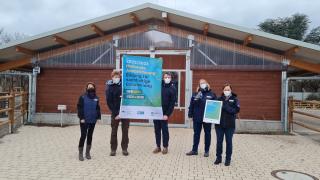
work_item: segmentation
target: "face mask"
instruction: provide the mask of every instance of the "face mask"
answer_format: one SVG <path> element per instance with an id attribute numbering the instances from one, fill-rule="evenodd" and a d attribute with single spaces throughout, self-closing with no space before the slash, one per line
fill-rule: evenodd
<path id="1" fill-rule="evenodd" d="M 164 78 L 164 80 L 165 84 L 169 84 L 171 82 L 171 78 Z"/>
<path id="2" fill-rule="evenodd" d="M 90 88 L 86 90 L 88 91 L 86 92 L 91 93 L 95 93 L 95 89 L 94 88 Z"/>
<path id="3" fill-rule="evenodd" d="M 200 86 L 201 89 L 205 89 L 207 86 L 207 84 L 205 83 L 201 83 Z"/>
<path id="4" fill-rule="evenodd" d="M 118 84 L 120 82 L 120 78 L 112 78 L 112 80 L 114 84 Z"/>
<path id="5" fill-rule="evenodd" d="M 227 97 L 231 95 L 231 91 L 224 91 L 224 95 Z"/>

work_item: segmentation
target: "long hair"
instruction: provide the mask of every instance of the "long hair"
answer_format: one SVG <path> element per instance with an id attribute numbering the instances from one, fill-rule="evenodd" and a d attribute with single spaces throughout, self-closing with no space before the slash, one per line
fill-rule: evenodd
<path id="1" fill-rule="evenodd" d="M 202 79 L 200 79 L 196 90 L 198 92 L 200 89 L 200 82 L 203 81 L 207 83 L 207 87 L 209 91 L 211 89 L 210 84 L 206 81 L 208 80 Z"/>
<path id="2" fill-rule="evenodd" d="M 88 89 L 88 85 L 91 85 L 89 84 L 93 85 L 93 86 L 96 91 L 96 86 L 94 82 L 87 82 L 85 89 L 86 91 Z"/>

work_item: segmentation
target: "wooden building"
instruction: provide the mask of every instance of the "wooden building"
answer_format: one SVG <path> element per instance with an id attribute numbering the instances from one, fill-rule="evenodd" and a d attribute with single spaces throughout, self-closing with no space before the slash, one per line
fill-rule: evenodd
<path id="1" fill-rule="evenodd" d="M 241 105 L 241 110 L 237 122 L 237 130 L 252 131 L 282 131 L 286 123 L 285 112 L 285 94 L 287 90 L 285 84 L 288 71 L 308 71 L 316 74 L 320 73 L 320 47 L 318 46 L 259 31 L 225 23 L 148 3 L 139 6 L 34 36 L 18 42 L 10 43 L 0 47 L 0 71 L 15 70 L 27 72 L 31 70 L 33 79 L 30 98 L 32 117 L 29 121 L 47 123 L 60 123 L 60 113 L 57 109 L 57 105 L 61 104 L 68 105 L 63 123 L 78 123 L 76 115 L 76 105 L 78 97 L 84 90 L 85 83 L 91 81 L 96 82 L 101 104 L 104 121 L 110 120 L 110 114 L 105 101 L 105 83 L 109 78 L 113 69 L 121 69 L 121 58 L 123 54 L 160 57 L 164 60 L 163 70 L 173 72 L 179 94 L 173 116 L 169 120 L 172 126 L 189 127 L 191 123 L 187 116 L 188 105 L 192 93 L 195 89 L 200 78 L 207 79 L 217 95 L 221 94 L 223 84 L 227 82 L 233 85 L 234 92 L 238 94 Z M 148 125 L 149 121 L 134 121 L 138 124 Z M 39 66 L 41 70 L 37 73 Z"/>

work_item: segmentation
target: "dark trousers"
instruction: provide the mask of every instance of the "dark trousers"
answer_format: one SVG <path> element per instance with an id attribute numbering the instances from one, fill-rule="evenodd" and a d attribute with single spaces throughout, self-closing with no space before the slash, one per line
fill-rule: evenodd
<path id="1" fill-rule="evenodd" d="M 127 150 L 128 148 L 129 140 L 128 133 L 130 121 L 129 119 L 120 119 L 116 120 L 114 115 L 113 117 L 112 115 L 111 126 L 112 130 L 111 131 L 111 141 L 110 139 L 111 149 L 112 151 L 116 151 L 118 145 L 117 134 L 120 121 L 121 121 L 122 134 L 122 138 L 121 143 L 122 150 Z"/>
<path id="2" fill-rule="evenodd" d="M 203 127 L 205 135 L 205 152 L 209 152 L 211 141 L 211 129 L 212 125 L 211 123 L 199 122 L 195 122 L 194 120 L 193 125 L 194 134 L 193 139 L 193 146 L 192 151 L 197 152 L 198 152 L 198 147 L 200 139 L 201 132 L 202 128 Z"/>
<path id="3" fill-rule="evenodd" d="M 226 138 L 226 160 L 230 161 L 231 159 L 233 145 L 232 144 L 232 140 L 235 129 L 236 128 L 226 128 L 218 127 L 216 126 L 215 128 L 217 140 L 216 151 L 216 157 L 221 160 L 222 158 L 223 143 L 224 135 Z"/>
<path id="4" fill-rule="evenodd" d="M 92 141 L 92 138 L 95 126 L 95 123 L 80 123 L 81 136 L 79 142 L 79 146 L 77 147 L 84 147 L 84 143 L 87 138 L 87 145 L 91 145 Z"/>
<path id="5" fill-rule="evenodd" d="M 154 126 L 156 142 L 157 147 L 161 148 L 161 132 L 162 130 L 163 142 L 163 147 L 167 148 L 168 147 L 169 139 L 168 122 L 167 120 L 154 120 L 153 123 L 154 121 Z"/>

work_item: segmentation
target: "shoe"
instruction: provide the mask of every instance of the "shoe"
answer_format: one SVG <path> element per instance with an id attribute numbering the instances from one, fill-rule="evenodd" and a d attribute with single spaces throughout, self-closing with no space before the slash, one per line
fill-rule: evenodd
<path id="1" fill-rule="evenodd" d="M 162 153 L 163 154 L 167 154 L 168 152 L 168 148 L 163 148 Z"/>
<path id="2" fill-rule="evenodd" d="M 205 152 L 204 155 L 204 157 L 209 157 L 209 152 Z"/>
<path id="3" fill-rule="evenodd" d="M 129 154 L 127 150 L 123 150 L 122 153 L 124 156 L 128 156 Z"/>
<path id="4" fill-rule="evenodd" d="M 186 153 L 187 156 L 198 155 L 198 152 L 193 151 L 189 151 L 191 152 Z"/>
<path id="5" fill-rule="evenodd" d="M 225 162 L 225 166 L 230 166 L 231 162 L 230 160 L 226 160 Z"/>
<path id="6" fill-rule="evenodd" d="M 79 159 L 80 161 L 84 161 L 83 152 L 83 147 L 78 147 L 79 153 Z"/>
<path id="7" fill-rule="evenodd" d="M 158 147 L 154 149 L 153 152 L 155 154 L 159 153 L 160 151 L 161 153 L 161 149 L 162 148 Z"/>
<path id="8" fill-rule="evenodd" d="M 110 154 L 110 156 L 115 156 L 116 155 L 116 151 L 111 151 Z"/>
<path id="9" fill-rule="evenodd" d="M 88 158 L 88 160 L 91 159 L 90 151 L 91 149 L 91 145 L 87 145 L 86 148 L 85 156 L 87 160 Z"/>
<path id="10" fill-rule="evenodd" d="M 214 162 L 215 165 L 217 165 L 221 163 L 223 161 L 220 159 L 216 159 Z"/>

